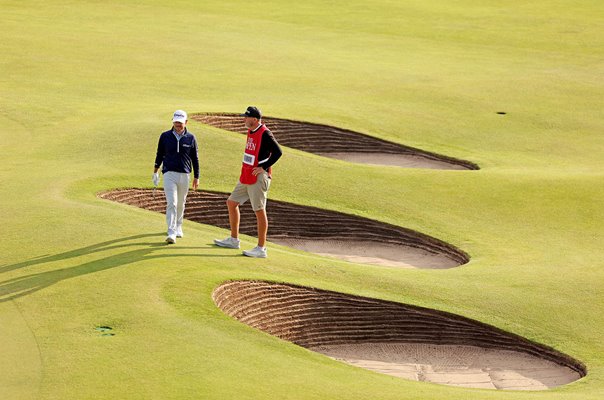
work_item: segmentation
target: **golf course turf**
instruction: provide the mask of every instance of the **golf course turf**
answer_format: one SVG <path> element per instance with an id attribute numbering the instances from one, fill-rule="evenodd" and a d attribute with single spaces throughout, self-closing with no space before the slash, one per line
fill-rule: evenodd
<path id="1" fill-rule="evenodd" d="M 598 400 L 604 398 L 604 206 L 604 64 L 604 4 L 596 0 L 494 1 L 461 0 L 289 1 L 65 1 L 0 0 L 0 151 L 2 162 L 0 173 L 0 399 L 341 399 Z M 452 269 L 396 268 L 337 259 L 269 242 L 267 259 L 242 258 L 241 251 L 215 247 L 212 240 L 228 236 L 226 228 L 185 220 L 184 237 L 171 246 L 165 245 L 165 218 L 157 212 L 99 198 L 98 193 L 137 188 L 153 198 L 151 178 L 159 134 L 170 128 L 174 109 L 197 115 L 241 113 L 252 104 L 269 116 L 356 132 L 388 142 L 476 164 L 480 170 L 451 170 L 366 164 L 331 158 L 287 146 L 273 171 L 269 200 L 358 217 L 423 234 L 466 253 L 469 261 Z M 399 378 L 334 360 L 350 354 L 350 348 L 313 351 L 249 326 L 222 312 L 211 296 L 227 282 L 251 281 L 307 288 L 458 316 L 570 358 L 584 367 L 581 378 L 543 391 L 490 390 L 450 386 Z M 199 196 L 230 193 L 239 177 L 245 136 L 191 119 L 186 126 L 198 139 L 201 168 Z M 241 236 L 242 251 L 256 245 L 255 234 Z"/>

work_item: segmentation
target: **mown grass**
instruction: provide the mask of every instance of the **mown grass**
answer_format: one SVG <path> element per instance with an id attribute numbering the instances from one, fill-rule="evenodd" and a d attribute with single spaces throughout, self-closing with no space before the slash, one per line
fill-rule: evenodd
<path id="1" fill-rule="evenodd" d="M 597 399 L 604 394 L 602 329 L 604 300 L 602 262 L 604 212 L 602 59 L 604 7 L 598 1 L 488 2 L 465 1 L 269 2 L 75 2 L 0 1 L 0 120 L 1 124 L 0 213 L 3 235 L 0 247 L 0 397 L 9 399 L 156 398 L 322 398 Z M 214 227 L 186 223 L 186 238 L 170 248 L 163 246 L 163 216 L 98 199 L 96 192 L 118 187 L 148 187 L 158 134 L 169 127 L 171 111 L 180 107 L 190 112 L 238 112 L 250 104 L 258 105 L 267 115 L 335 125 L 479 163 L 481 171 L 435 171 L 362 166 L 331 160 L 289 149 L 275 169 L 271 198 L 349 212 L 415 229 L 455 244 L 473 257 L 469 265 L 445 271 L 399 270 L 352 264 L 271 245 L 269 260 L 247 260 L 211 246 L 212 239 L 227 233 Z M 271 279 L 433 307 L 483 321 L 553 347 L 587 364 L 589 375 L 576 383 L 543 393 L 507 393 L 446 387 L 391 378 L 341 364 L 248 328 L 223 315 L 211 302 L 212 288 L 229 279 Z M 236 180 L 243 137 L 193 122 L 189 126 L 201 142 L 202 172 L 202 188 L 230 192 Z M 101 337 L 95 326 L 112 325 L 116 336 Z"/>

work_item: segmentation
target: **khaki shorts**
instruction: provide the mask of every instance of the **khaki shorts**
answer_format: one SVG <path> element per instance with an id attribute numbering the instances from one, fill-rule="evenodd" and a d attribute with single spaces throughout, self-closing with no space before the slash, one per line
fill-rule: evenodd
<path id="1" fill-rule="evenodd" d="M 253 211 L 257 211 L 265 209 L 266 207 L 267 196 L 271 180 L 266 171 L 257 176 L 257 183 L 249 185 L 238 182 L 234 189 L 229 197 L 229 200 L 236 202 L 243 205 L 247 200 L 250 200 Z"/>

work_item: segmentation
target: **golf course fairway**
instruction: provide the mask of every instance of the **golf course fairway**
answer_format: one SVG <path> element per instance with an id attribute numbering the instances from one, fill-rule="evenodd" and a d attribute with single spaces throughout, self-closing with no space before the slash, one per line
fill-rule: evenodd
<path id="1" fill-rule="evenodd" d="M 604 52 L 604 5 L 600 0 L 488 1 L 459 0 L 291 1 L 0 1 L 0 329 L 0 399 L 423 399 L 555 400 L 604 398 Z M 172 113 L 179 108 L 191 114 L 230 114 L 243 112 L 251 104 L 270 117 L 336 127 L 478 165 L 480 170 L 450 170 L 362 164 L 323 156 L 283 146 L 284 155 L 274 167 L 269 199 L 352 215 L 415 231 L 451 245 L 469 256 L 469 262 L 447 269 L 404 269 L 347 261 L 268 243 L 268 259 L 243 258 L 240 251 L 215 247 L 212 240 L 229 236 L 225 228 L 185 220 L 184 237 L 169 247 L 165 243 L 165 217 L 160 213 L 103 199 L 100 193 L 131 188 L 149 190 L 158 137 L 171 126 Z M 573 359 L 583 372 L 572 382 L 539 392 L 456 387 L 400 378 L 351 365 L 255 329 L 222 312 L 211 295 L 226 282 L 266 282 L 314 289 L 429 310 L 487 326 Z M 239 177 L 245 136 L 189 119 L 188 129 L 197 136 L 201 168 L 200 191 L 230 193 Z M 242 250 L 256 246 L 256 237 L 242 235 Z"/>

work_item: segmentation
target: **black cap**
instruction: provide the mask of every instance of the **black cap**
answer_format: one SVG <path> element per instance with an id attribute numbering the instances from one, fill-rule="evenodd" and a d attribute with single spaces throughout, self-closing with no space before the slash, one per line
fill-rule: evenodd
<path id="1" fill-rule="evenodd" d="M 261 119 L 262 115 L 260 110 L 256 107 L 252 106 L 248 106 L 244 114 L 240 114 L 240 116 L 251 117 L 259 119 Z"/>

